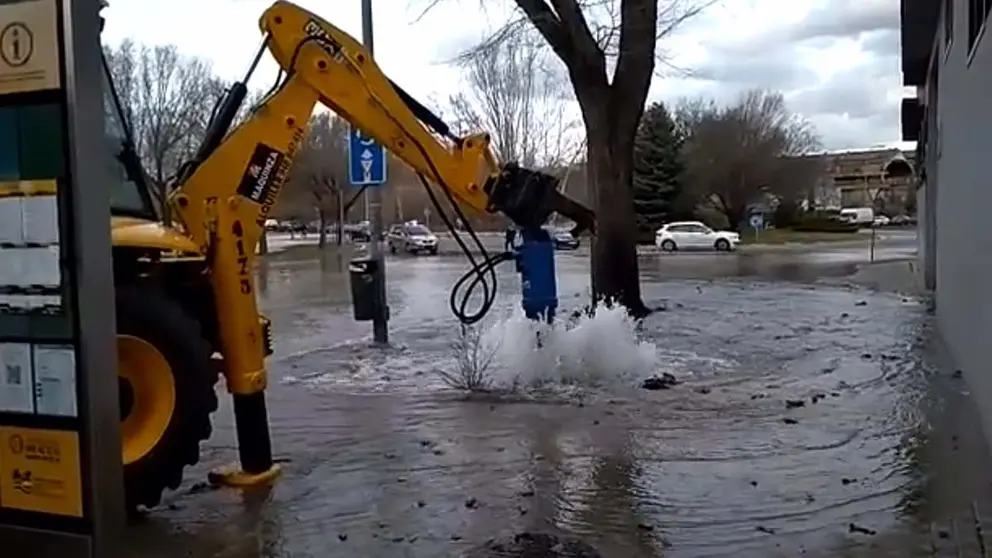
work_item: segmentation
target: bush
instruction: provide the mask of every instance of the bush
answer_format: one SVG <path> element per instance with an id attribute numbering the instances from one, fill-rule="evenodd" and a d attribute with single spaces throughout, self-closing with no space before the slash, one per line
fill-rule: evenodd
<path id="1" fill-rule="evenodd" d="M 483 337 L 483 330 L 463 325 L 460 336 L 452 343 L 456 358 L 455 369 L 451 371 L 440 369 L 436 370 L 444 383 L 451 387 L 459 390 L 478 393 L 491 391 L 493 384 L 491 369 L 498 347 L 494 346 L 488 346 Z"/>
<path id="2" fill-rule="evenodd" d="M 777 228 L 786 228 L 791 227 L 799 223 L 803 220 L 800 210 L 797 204 L 793 202 L 782 200 L 775 208 L 772 218 L 774 223 Z"/>
<path id="3" fill-rule="evenodd" d="M 860 228 L 858 224 L 846 222 L 836 219 L 821 217 L 807 217 L 794 224 L 791 228 L 795 231 L 800 232 L 826 232 L 849 233 L 857 232 Z"/>

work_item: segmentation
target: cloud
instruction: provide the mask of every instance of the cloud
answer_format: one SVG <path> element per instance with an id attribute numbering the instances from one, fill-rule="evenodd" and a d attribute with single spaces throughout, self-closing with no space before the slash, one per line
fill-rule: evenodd
<path id="1" fill-rule="evenodd" d="M 660 47 L 674 67 L 684 69 L 655 79 L 650 98 L 672 100 L 685 96 L 703 95 L 727 103 L 749 88 L 781 90 L 792 108 L 814 122 L 827 147 L 855 147 L 899 140 L 898 103 L 902 92 L 898 61 L 899 0 L 723 0 L 664 41 Z M 458 70 L 443 62 L 507 20 L 514 3 L 507 0 L 442 0 L 425 18 L 416 20 L 429 0 L 390 0 L 375 3 L 376 60 L 388 75 L 420 99 L 446 98 L 464 85 Z M 153 44 L 174 43 L 184 52 L 210 59 L 217 71 L 229 79 L 239 76 L 259 40 L 257 20 L 269 0 L 174 0 L 164 3 L 145 0 L 110 0 L 105 39 L 113 44 L 128 36 Z M 295 0 L 356 36 L 361 34 L 359 2 L 328 2 L 324 0 Z M 268 80 L 276 72 L 273 62 L 262 65 L 260 81 Z M 182 15 L 195 12 L 200 15 L 192 21 Z"/>
<path id="2" fill-rule="evenodd" d="M 817 127 L 826 148 L 849 148 L 879 144 L 892 144 L 899 140 L 899 99 L 901 95 L 899 60 L 899 23 L 898 0 L 793 0 L 789 4 L 768 0 L 750 0 L 697 22 L 693 25 L 693 36 L 707 38 L 700 53 L 693 55 L 689 77 L 656 81 L 652 92 L 655 97 L 671 101 L 679 97 L 704 95 L 721 102 L 731 102 L 744 90 L 758 88 L 782 91 L 790 108 L 810 120 Z"/>

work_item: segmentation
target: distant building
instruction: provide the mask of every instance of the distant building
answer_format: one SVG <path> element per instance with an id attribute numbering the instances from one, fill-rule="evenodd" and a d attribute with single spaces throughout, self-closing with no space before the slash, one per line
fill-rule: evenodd
<path id="1" fill-rule="evenodd" d="M 915 153 L 892 148 L 883 148 L 822 153 L 806 156 L 822 160 L 824 177 L 816 188 L 813 204 L 818 209 L 838 209 L 842 207 L 861 207 L 870 206 L 881 212 L 894 215 L 906 213 L 906 198 L 915 194 L 915 178 L 896 172 L 890 172 L 893 163 L 914 165 Z"/>

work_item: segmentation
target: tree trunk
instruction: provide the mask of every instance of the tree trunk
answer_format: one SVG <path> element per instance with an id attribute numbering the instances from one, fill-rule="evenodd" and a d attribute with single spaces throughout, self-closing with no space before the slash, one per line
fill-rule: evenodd
<path id="1" fill-rule="evenodd" d="M 639 269 L 636 250 L 636 221 L 631 190 L 633 161 L 632 144 L 617 138 L 622 136 L 611 131 L 606 118 L 586 119 L 600 125 L 588 127 L 587 159 L 588 163 L 587 175 L 593 198 L 597 221 L 597 231 L 592 243 L 592 285 L 594 302 L 604 301 L 623 305 L 633 317 L 640 318 L 651 312 L 642 301 L 639 279 Z"/>
<path id="2" fill-rule="evenodd" d="M 318 248 L 322 248 L 326 245 L 327 237 L 326 231 L 327 227 L 327 218 L 325 210 L 321 207 L 318 211 L 319 232 L 318 241 Z"/>
<path id="3" fill-rule="evenodd" d="M 725 209 L 724 213 L 728 221 L 729 230 L 740 233 L 746 218 L 746 207 L 733 206 Z"/>
<path id="4" fill-rule="evenodd" d="M 337 209 L 336 242 L 339 247 L 343 244 L 344 226 L 345 217 L 344 194 L 340 188 L 336 189 Z"/>

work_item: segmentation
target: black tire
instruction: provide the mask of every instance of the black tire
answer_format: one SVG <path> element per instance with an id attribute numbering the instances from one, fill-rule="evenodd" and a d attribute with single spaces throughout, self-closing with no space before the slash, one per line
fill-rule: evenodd
<path id="1" fill-rule="evenodd" d="M 395 245 L 391 244 L 390 245 L 389 247 L 391 255 L 392 254 L 396 254 L 397 251 Z"/>
<path id="2" fill-rule="evenodd" d="M 717 239 L 714 246 L 717 251 L 730 251 L 731 247 L 729 242 L 725 239 Z"/>
<path id="3" fill-rule="evenodd" d="M 432 255 L 437 255 L 438 253 L 438 248 L 436 247 L 429 249 L 429 254 Z"/>
<path id="4" fill-rule="evenodd" d="M 152 344 L 169 363 L 175 387 L 175 407 L 168 425 L 158 444 L 142 457 L 124 467 L 125 498 L 128 511 L 133 512 L 139 506 L 152 507 L 159 504 L 164 489 L 175 490 L 181 485 L 184 467 L 198 463 L 200 455 L 200 442 L 208 439 L 212 434 L 211 415 L 219 407 L 215 388 L 219 374 L 211 359 L 213 351 L 201 334 L 200 324 L 188 315 L 178 303 L 166 297 L 158 290 L 123 286 L 117 288 L 116 299 L 117 334 L 138 337 Z"/>
<path id="5" fill-rule="evenodd" d="M 669 239 L 662 242 L 661 247 L 663 251 L 672 252 L 677 251 L 677 246 L 675 242 Z"/>

